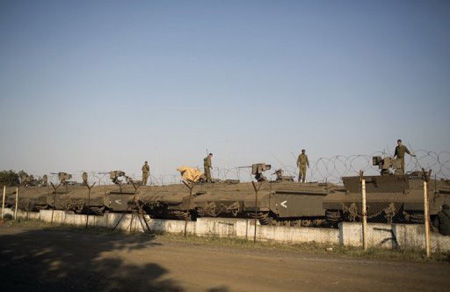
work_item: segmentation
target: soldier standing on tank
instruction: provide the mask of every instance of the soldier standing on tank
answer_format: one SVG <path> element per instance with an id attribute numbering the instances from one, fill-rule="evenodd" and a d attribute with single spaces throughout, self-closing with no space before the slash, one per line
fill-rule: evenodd
<path id="1" fill-rule="evenodd" d="M 309 169 L 309 162 L 308 157 L 305 153 L 305 149 L 302 149 L 301 151 L 302 153 L 298 156 L 297 163 L 299 170 L 298 182 L 302 181 L 302 183 L 305 183 L 306 178 L 306 174 L 307 166 Z"/>
<path id="2" fill-rule="evenodd" d="M 212 182 L 211 172 L 210 169 L 213 169 L 212 165 L 212 161 L 211 161 L 213 154 L 211 153 L 209 153 L 207 157 L 204 158 L 204 171 L 206 178 L 206 182 Z"/>
<path id="3" fill-rule="evenodd" d="M 142 184 L 145 186 L 147 183 L 149 177 L 150 169 L 148 163 L 148 161 L 145 161 L 144 165 L 142 167 Z"/>
<path id="4" fill-rule="evenodd" d="M 433 225 L 437 227 L 439 231 L 442 235 L 450 235 L 450 207 L 446 204 L 444 203 L 440 212 L 438 212 L 433 222 Z"/>
<path id="5" fill-rule="evenodd" d="M 397 140 L 397 145 L 395 149 L 394 158 L 397 157 L 397 158 L 400 162 L 400 174 L 404 174 L 405 172 L 405 160 L 404 158 L 406 153 L 412 156 L 412 157 L 416 157 L 416 155 L 412 154 L 406 146 L 402 145 L 402 140 L 400 139 Z"/>

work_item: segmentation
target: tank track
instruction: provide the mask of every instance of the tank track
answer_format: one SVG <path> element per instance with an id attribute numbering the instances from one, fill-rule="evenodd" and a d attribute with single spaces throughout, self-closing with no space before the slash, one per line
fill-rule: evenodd
<path id="1" fill-rule="evenodd" d="M 341 211 L 339 210 L 326 210 L 326 220 L 331 226 L 335 226 L 344 219 Z"/>
<path id="2" fill-rule="evenodd" d="M 169 212 L 169 217 L 178 220 L 188 220 L 188 221 L 192 220 L 192 217 L 190 212 L 188 211 L 173 211 Z"/>
<path id="3" fill-rule="evenodd" d="M 326 218 L 313 218 L 291 219 L 283 219 L 275 218 L 272 213 L 266 212 L 258 212 L 257 217 L 261 225 L 283 226 L 294 227 L 319 227 L 324 226 L 326 222 Z M 256 218 L 254 213 L 250 214 L 252 218 Z"/>
<path id="4" fill-rule="evenodd" d="M 261 225 L 270 225 L 272 221 L 272 217 L 271 216 L 270 217 L 268 212 L 258 212 L 256 215 L 256 220 L 257 218 Z M 255 218 L 255 213 L 251 213 L 249 214 L 251 218 Z"/>
<path id="5" fill-rule="evenodd" d="M 415 224 L 422 224 L 424 223 L 424 219 L 425 217 L 423 212 L 421 211 L 404 211 L 403 214 L 407 222 Z"/>

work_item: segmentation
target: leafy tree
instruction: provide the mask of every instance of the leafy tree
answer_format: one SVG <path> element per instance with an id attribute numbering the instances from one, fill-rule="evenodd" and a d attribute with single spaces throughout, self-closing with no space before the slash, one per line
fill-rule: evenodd
<path id="1" fill-rule="evenodd" d="M 8 170 L 10 171 L 3 170 L 5 171 L 0 171 L 0 185 L 5 186 L 17 186 L 20 184 L 19 175 L 15 172 L 12 170 Z"/>

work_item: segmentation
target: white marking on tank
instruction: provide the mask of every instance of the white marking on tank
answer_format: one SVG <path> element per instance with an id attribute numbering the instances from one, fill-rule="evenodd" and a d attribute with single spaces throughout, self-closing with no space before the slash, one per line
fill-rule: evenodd
<path id="1" fill-rule="evenodd" d="M 120 198 L 119 200 L 115 200 L 115 203 L 120 204 L 122 204 Z"/>
<path id="2" fill-rule="evenodd" d="M 287 200 L 284 201 L 279 204 L 285 208 L 287 208 L 287 204 L 286 206 Z"/>

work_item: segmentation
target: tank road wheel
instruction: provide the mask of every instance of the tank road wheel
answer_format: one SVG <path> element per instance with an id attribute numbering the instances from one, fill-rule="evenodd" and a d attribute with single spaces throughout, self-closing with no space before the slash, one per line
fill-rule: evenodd
<path id="1" fill-rule="evenodd" d="M 411 223 L 416 224 L 423 224 L 424 222 L 424 215 L 423 211 L 407 211 L 403 212 L 404 215 L 406 220 Z"/>
<path id="2" fill-rule="evenodd" d="M 230 205 L 227 207 L 226 208 L 227 213 L 231 213 L 234 217 L 237 217 L 240 212 L 241 212 L 241 208 L 238 202 L 234 202 L 234 203 Z"/>
<path id="3" fill-rule="evenodd" d="M 102 207 L 91 207 L 90 209 L 93 214 L 98 215 L 102 215 L 104 212 L 105 208 L 104 206 Z"/>
<path id="4" fill-rule="evenodd" d="M 201 206 L 202 207 L 196 208 L 197 215 L 201 217 L 205 217 L 209 216 L 212 217 L 216 217 L 219 215 L 220 211 L 220 207 L 215 204 L 214 202 L 209 202 L 211 203 L 206 203 Z"/>
<path id="5" fill-rule="evenodd" d="M 423 224 L 424 222 L 424 216 L 423 212 L 418 212 L 414 213 L 410 215 L 411 217 L 411 222 L 417 224 Z"/>
<path id="6" fill-rule="evenodd" d="M 300 227 L 301 225 L 301 221 L 299 218 L 298 220 L 294 220 L 291 222 L 291 226 L 294 227 Z"/>
<path id="7" fill-rule="evenodd" d="M 342 212 L 339 210 L 326 210 L 326 220 L 330 227 L 337 227 L 338 223 L 342 221 L 343 221 L 343 219 Z"/>
<path id="8" fill-rule="evenodd" d="M 175 211 L 174 210 L 173 215 L 177 220 L 186 220 L 191 221 L 192 219 L 192 217 L 189 211 Z"/>
<path id="9" fill-rule="evenodd" d="M 257 219 L 258 219 L 261 225 L 268 225 L 272 223 L 272 217 L 269 216 L 269 213 L 258 213 L 257 215 Z M 252 217 L 254 218 L 254 213 Z"/>
<path id="10" fill-rule="evenodd" d="M 302 219 L 301 222 L 301 226 L 304 227 L 310 227 L 312 224 L 311 220 L 307 219 Z"/>
<path id="11" fill-rule="evenodd" d="M 325 225 L 325 220 L 323 219 L 315 219 L 312 221 L 312 225 L 316 227 L 319 227 Z"/>

